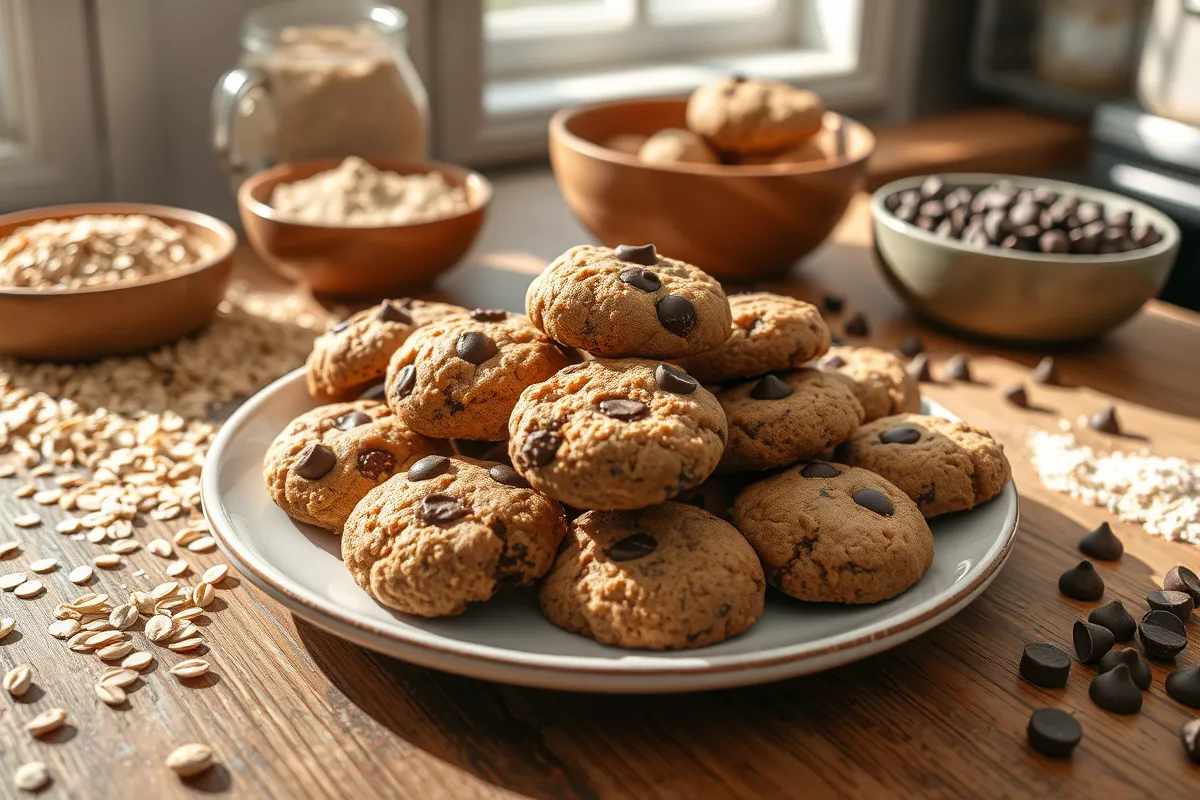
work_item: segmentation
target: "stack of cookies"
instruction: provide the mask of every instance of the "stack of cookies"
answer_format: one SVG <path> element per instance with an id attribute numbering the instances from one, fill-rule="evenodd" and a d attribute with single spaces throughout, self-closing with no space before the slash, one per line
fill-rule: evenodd
<path id="1" fill-rule="evenodd" d="M 971 507 L 996 495 L 1009 477 L 1002 450 L 987 433 L 961 423 L 919 415 L 919 391 L 898 355 L 871 348 L 831 348 L 830 332 L 814 305 L 766 292 L 726 296 L 719 283 L 700 269 L 643 246 L 575 247 L 553 262 L 529 287 L 525 316 L 418 301 L 391 301 L 353 316 L 317 341 L 307 368 L 312 395 L 334 403 L 303 414 L 280 435 L 266 456 L 265 476 L 274 500 L 293 518 L 342 534 L 342 557 L 357 583 L 381 603 L 405 613 L 444 617 L 491 598 L 502 586 L 539 584 L 543 613 L 558 626 L 622 648 L 673 649 L 710 645 L 745 631 L 762 615 L 767 583 L 802 601 L 874 604 L 915 585 L 933 561 L 933 537 L 925 518 Z M 360 399 L 381 381 L 384 399 Z"/>

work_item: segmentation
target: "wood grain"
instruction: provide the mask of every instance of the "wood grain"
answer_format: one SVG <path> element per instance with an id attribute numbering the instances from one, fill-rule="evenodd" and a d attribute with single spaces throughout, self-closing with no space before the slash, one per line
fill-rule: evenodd
<path id="1" fill-rule="evenodd" d="M 0 594 L 0 615 L 16 617 L 19 631 L 0 643 L 0 666 L 33 663 L 38 687 L 20 701 L 0 698 L 0 796 L 14 796 L 10 776 L 20 763 L 46 761 L 56 780 L 44 797 L 438 798 L 979 797 L 1181 797 L 1195 794 L 1200 768 L 1187 763 L 1177 738 L 1178 725 L 1194 713 L 1165 696 L 1160 665 L 1142 713 L 1129 719 L 1100 711 L 1085 696 L 1091 669 L 1076 664 L 1066 690 L 1043 690 L 1019 680 L 1016 667 L 1024 643 L 1038 638 L 1070 649 L 1070 625 L 1088 609 L 1056 593 L 1056 576 L 1078 559 L 1077 539 L 1107 515 L 1040 487 L 1023 444 L 1027 432 L 1117 401 L 1125 426 L 1145 441 L 1096 438 L 1102 444 L 1200 459 L 1199 316 L 1156 304 L 1106 341 L 1055 354 L 1072 388 L 1031 387 L 1032 399 L 1045 411 L 1019 410 L 1002 401 L 1000 389 L 1024 378 L 1041 353 L 962 341 L 916 323 L 883 286 L 871 263 L 865 205 L 860 199 L 829 244 L 775 289 L 817 301 L 828 291 L 847 297 L 847 311 L 865 310 L 873 327 L 872 342 L 889 346 L 918 331 L 938 363 L 954 351 L 972 352 L 978 383 L 930 385 L 929 395 L 994 433 L 1006 445 L 1022 497 L 1022 523 L 1011 561 L 979 600 L 940 628 L 885 654 L 817 676 L 732 691 L 657 697 L 596 696 L 507 687 L 426 670 L 352 646 L 293 617 L 244 580 L 229 578 L 204 628 L 215 676 L 186 687 L 166 672 L 183 655 L 163 654 L 122 710 L 104 707 L 90 689 L 103 667 L 94 657 L 75 654 L 45 633 L 57 600 L 79 594 L 66 580 L 67 568 L 95 555 L 93 546 L 53 534 L 51 526 L 19 532 L 10 521 L 30 503 L 11 499 L 12 481 L 0 481 L 0 539 L 20 538 L 26 549 L 0 564 L 0 572 L 16 571 L 38 556 L 57 555 L 64 566 L 49 578 L 47 594 L 31 602 Z M 529 276 L 550 258 L 586 238 L 562 206 L 548 172 L 534 170 L 497 175 L 495 212 L 476 251 L 441 284 L 442 293 L 466 304 L 519 308 Z M 1110 592 L 1135 610 L 1167 569 L 1180 562 L 1198 568 L 1200 549 L 1161 541 L 1123 522 L 1114 526 L 1127 548 L 1120 564 L 1099 566 Z M 1086 737 L 1072 760 L 1058 762 L 1030 752 L 1023 733 L 1032 707 L 1066 708 L 1082 721 Z M 162 765 L 171 748 L 191 740 L 213 745 L 221 765 L 201 778 L 182 782 Z M 20 723 L 53 704 L 70 710 L 69 728 L 45 742 L 31 740 Z M 167 563 L 141 551 L 116 573 L 97 571 L 104 591 L 140 581 L 130 571 L 140 566 L 156 581 Z M 1180 664 L 1200 664 L 1200 638 L 1194 630 Z M 152 522 L 137 533 L 145 542 L 171 526 Z M 243 274 L 259 274 L 243 251 Z M 221 559 L 192 557 L 198 569 Z"/>

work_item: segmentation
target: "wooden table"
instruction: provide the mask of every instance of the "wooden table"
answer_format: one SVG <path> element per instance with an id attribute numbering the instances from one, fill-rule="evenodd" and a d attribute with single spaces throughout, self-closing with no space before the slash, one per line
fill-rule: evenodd
<path id="1" fill-rule="evenodd" d="M 1020 411 L 1001 400 L 1000 389 L 1025 377 L 1042 353 L 967 343 L 918 325 L 884 286 L 871 263 L 866 203 L 857 202 L 830 243 L 775 289 L 816 301 L 829 291 L 847 296 L 847 310 L 867 313 L 874 342 L 889 347 L 918 330 L 938 362 L 956 351 L 973 353 L 977 384 L 930 385 L 928 394 L 993 432 L 1006 445 L 1022 497 L 1021 531 L 1010 562 L 984 595 L 950 622 L 888 653 L 820 675 L 734 691 L 658 697 L 593 696 L 508 687 L 434 672 L 356 648 L 297 619 L 242 579 L 221 591 L 220 609 L 206 629 L 216 678 L 185 688 L 159 668 L 122 710 L 104 708 L 91 693 L 94 663 L 84 670 L 42 631 L 54 606 L 0 596 L 0 614 L 16 617 L 24 635 L 0 643 L 0 664 L 34 663 L 41 693 L 16 704 L 0 698 L 0 796 L 11 796 L 10 773 L 24 760 L 45 760 L 56 777 L 47 797 L 169 798 L 209 793 L 245 797 L 356 798 L 614 797 L 633 798 L 786 797 L 1195 797 L 1200 768 L 1185 761 L 1176 731 L 1192 713 L 1164 695 L 1160 665 L 1141 714 L 1122 718 L 1097 709 L 1087 698 L 1089 669 L 1076 664 L 1066 690 L 1042 690 L 1018 679 L 1017 664 L 1024 642 L 1045 639 L 1070 651 L 1070 627 L 1088 608 L 1057 594 L 1056 576 L 1078 559 L 1077 540 L 1108 515 L 1041 488 L 1026 456 L 1025 432 L 1117 402 L 1124 424 L 1156 452 L 1200 459 L 1200 316 L 1155 303 L 1124 329 L 1100 343 L 1055 354 L 1066 379 L 1079 388 L 1032 388 L 1033 399 L 1044 411 Z M 526 283 L 547 259 L 587 238 L 562 205 L 548 172 L 537 169 L 498 174 L 494 212 L 478 249 L 441 284 L 445 294 L 463 304 L 521 308 Z M 1165 571 L 1179 562 L 1197 568 L 1200 549 L 1151 538 L 1133 525 L 1117 524 L 1127 554 L 1117 566 L 1099 565 L 1112 595 L 1136 610 Z M 1029 750 L 1024 733 L 1030 710 L 1044 705 L 1064 708 L 1081 719 L 1086 737 L 1071 761 L 1051 760 Z M 161 765 L 173 744 L 206 741 L 216 749 L 220 766 L 186 785 Z M 32 741 L 17 724 L 51 703 L 71 710 L 71 727 L 47 743 Z M 18 502 L 0 495 L 0 528 L 8 539 Z M 1181 663 L 1200 664 L 1200 638 L 1194 628 Z M 18 570 L 24 556 L 3 563 L 3 572 Z M 63 539 L 51 545 L 91 547 Z"/>

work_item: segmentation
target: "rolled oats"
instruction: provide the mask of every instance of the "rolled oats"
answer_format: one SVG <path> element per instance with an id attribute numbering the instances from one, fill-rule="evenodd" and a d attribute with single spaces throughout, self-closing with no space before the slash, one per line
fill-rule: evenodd
<path id="1" fill-rule="evenodd" d="M 68 716 L 66 710 L 59 708 L 51 708 L 39 714 L 26 723 L 25 727 L 28 732 L 37 737 L 43 736 L 56 730 L 64 724 Z"/>
<path id="2" fill-rule="evenodd" d="M 176 748 L 166 759 L 166 765 L 182 777 L 187 777 L 199 774 L 210 768 L 213 764 L 214 754 L 212 748 L 205 744 L 191 743 Z"/>

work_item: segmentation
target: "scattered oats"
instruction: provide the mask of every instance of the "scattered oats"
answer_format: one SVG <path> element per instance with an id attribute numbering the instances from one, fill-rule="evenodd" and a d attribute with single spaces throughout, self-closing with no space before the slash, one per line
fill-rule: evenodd
<path id="1" fill-rule="evenodd" d="M 193 776 L 205 771 L 212 766 L 214 756 L 212 748 L 205 744 L 191 743 L 177 748 L 166 758 L 166 765 L 182 777 Z"/>
<path id="2" fill-rule="evenodd" d="M 16 467 L 12 464 L 4 464 L 0 466 L 0 479 L 13 477 L 16 473 Z"/>
<path id="3" fill-rule="evenodd" d="M 82 615 L 78 611 L 63 604 L 60 604 L 55 611 L 55 618 L 59 620 L 64 620 L 68 619 L 77 621 L 81 619 Z"/>
<path id="4" fill-rule="evenodd" d="M 94 688 L 96 695 L 106 704 L 110 706 L 118 706 L 122 705 L 126 702 L 127 698 L 125 690 L 119 686 L 102 683 L 97 683 Z"/>
<path id="5" fill-rule="evenodd" d="M 111 513 L 100 511 L 85 514 L 80 520 L 82 527 L 92 528 L 103 527 L 111 524 L 115 521 L 115 517 Z"/>
<path id="6" fill-rule="evenodd" d="M 146 572 L 141 569 L 133 571 L 132 575 L 133 577 L 142 578 L 146 576 Z"/>
<path id="7" fill-rule="evenodd" d="M 159 601 L 155 604 L 156 613 L 172 614 L 175 609 L 185 606 L 190 600 L 190 595 L 183 597 L 174 597 Z"/>
<path id="8" fill-rule="evenodd" d="M 16 541 L 11 541 L 0 544 L 0 558 L 7 558 L 16 554 L 20 548 L 20 543 Z"/>
<path id="9" fill-rule="evenodd" d="M 56 524 L 56 529 L 59 533 L 66 534 L 72 534 L 78 532 L 82 526 L 79 518 L 73 517 L 69 517 L 62 520 Z"/>
<path id="10" fill-rule="evenodd" d="M 5 618 L 0 618 L 0 640 L 2 640 L 8 636 L 15 628 L 16 624 L 14 618 L 3 617 Z"/>
<path id="11" fill-rule="evenodd" d="M 67 718 L 67 712 L 61 708 L 51 708 L 39 714 L 24 725 L 26 730 L 34 736 L 43 736 L 56 730 L 64 724 Z"/>
<path id="12" fill-rule="evenodd" d="M 109 668 L 101 675 L 97 682 L 100 684 L 119 687 L 124 687 L 138 680 L 140 674 L 138 670 L 125 667 L 123 666 Z"/>
<path id="13" fill-rule="evenodd" d="M 24 695 L 32 685 L 32 670 L 29 664 L 20 664 L 7 671 L 2 680 L 3 689 L 14 697 L 19 697 Z"/>
<path id="14" fill-rule="evenodd" d="M 150 653 L 143 651 L 133 652 L 121 662 L 121 667 L 132 670 L 142 671 L 151 664 L 154 659 Z"/>
<path id="15" fill-rule="evenodd" d="M 112 552 L 120 554 L 128 554 L 140 549 L 140 542 L 135 539 L 124 538 L 126 539 L 119 539 L 111 544 L 109 548 Z"/>
<path id="16" fill-rule="evenodd" d="M 191 542 L 187 546 L 187 550 L 194 552 L 208 552 L 216 547 L 216 543 L 214 538 L 210 536 L 204 536 Z"/>
<path id="17" fill-rule="evenodd" d="M 189 527 L 179 530 L 173 537 L 173 541 L 176 546 L 186 546 L 190 543 L 204 537 L 204 532 L 195 527 Z"/>
<path id="18" fill-rule="evenodd" d="M 114 609 L 109 616 L 108 621 L 114 628 L 121 630 L 127 629 L 137 622 L 139 615 L 137 608 L 133 605 L 123 605 Z"/>
<path id="19" fill-rule="evenodd" d="M 201 582 L 212 584 L 218 584 L 224 580 L 228 573 L 228 567 L 224 564 L 218 564 L 207 568 L 201 577 Z"/>
<path id="20" fill-rule="evenodd" d="M 121 631 L 110 628 L 93 633 L 88 638 L 86 643 L 94 648 L 98 648 L 125 641 L 126 635 Z"/>
<path id="21" fill-rule="evenodd" d="M 193 619 L 204 613 L 204 609 L 200 607 L 192 606 L 172 615 L 172 619 L 179 621 L 185 621 Z"/>
<path id="22" fill-rule="evenodd" d="M 103 614 L 107 615 L 112 609 L 109 603 L 109 595 L 101 593 L 87 593 L 75 599 L 71 606 L 81 612 Z"/>
<path id="23" fill-rule="evenodd" d="M 147 638 L 154 642 L 159 642 L 164 640 L 171 635 L 174 625 L 173 621 L 170 617 L 162 615 L 155 615 L 148 620 L 145 626 L 144 632 Z"/>
<path id="24" fill-rule="evenodd" d="M 76 506 L 78 510 L 86 512 L 95 512 L 99 510 L 101 505 L 99 498 L 91 494 L 80 494 L 76 499 Z"/>
<path id="25" fill-rule="evenodd" d="M 153 614 L 154 610 L 154 599 L 147 593 L 141 590 L 137 590 L 130 593 L 129 598 L 129 602 L 138 608 L 139 613 L 149 616 Z"/>
<path id="26" fill-rule="evenodd" d="M 14 525 L 20 528 L 31 528 L 39 526 L 42 521 L 39 515 L 35 513 L 31 513 L 15 517 L 12 521 Z"/>
<path id="27" fill-rule="evenodd" d="M 123 659 L 133 651 L 133 643 L 128 641 L 124 641 L 109 645 L 98 650 L 96 654 L 101 659 L 107 661 Z"/>
<path id="28" fill-rule="evenodd" d="M 89 565 L 82 565 L 71 570 L 67 578 L 73 583 L 81 585 L 89 582 L 92 578 L 94 574 L 94 570 Z"/>
<path id="29" fill-rule="evenodd" d="M 200 637 L 194 637 L 167 644 L 168 649 L 177 652 L 182 652 L 194 649 L 202 645 L 204 640 Z"/>
<path id="30" fill-rule="evenodd" d="M 177 664 L 170 669 L 170 673 L 182 679 L 195 678 L 203 675 L 208 672 L 210 665 L 205 659 L 199 658 L 193 658 L 181 662 Z"/>
<path id="31" fill-rule="evenodd" d="M 90 543 L 97 544 L 103 543 L 108 537 L 108 532 L 106 528 L 102 527 L 98 527 L 88 531 L 86 538 Z"/>
<path id="32" fill-rule="evenodd" d="M 42 464 L 31 469 L 29 474 L 33 477 L 45 477 L 53 474 L 53 466 L 48 464 Z"/>
<path id="33" fill-rule="evenodd" d="M 53 489 L 49 489 L 37 492 L 32 497 L 34 502 L 41 505 L 56 505 L 64 492 L 60 487 Z"/>
<path id="34" fill-rule="evenodd" d="M 120 565 L 122 561 L 120 554 L 112 553 L 97 555 L 93 560 L 93 565 L 103 568 L 114 568 Z"/>
<path id="35" fill-rule="evenodd" d="M 193 605 L 201 608 L 205 607 L 211 603 L 215 597 L 215 591 L 211 584 L 201 582 L 193 589 L 192 596 L 192 601 Z"/>
<path id="36" fill-rule="evenodd" d="M 22 599 L 31 599 L 41 594 L 44 588 L 42 583 L 37 580 L 29 580 L 16 587 L 13 594 Z"/>
<path id="37" fill-rule="evenodd" d="M 161 538 L 157 538 L 147 543 L 147 549 L 150 553 L 163 558 L 169 558 L 172 554 L 172 547 L 171 543 Z"/>
<path id="38" fill-rule="evenodd" d="M 58 563 L 56 559 L 52 558 L 46 558 L 33 561 L 29 565 L 29 569 L 36 573 L 42 574 L 51 572 L 57 569 Z"/>
<path id="39" fill-rule="evenodd" d="M 160 584 L 152 589 L 150 593 L 151 598 L 157 601 L 168 597 L 175 594 L 180 590 L 180 585 L 176 582 L 173 581 Z"/>
<path id="40" fill-rule="evenodd" d="M 27 578 L 26 574 L 22 573 L 12 573 L 0 577 L 0 590 L 11 591 L 26 582 Z"/>
<path id="41" fill-rule="evenodd" d="M 154 520 L 165 521 L 172 520 L 178 517 L 183 511 L 182 507 L 175 505 L 167 505 L 165 506 L 159 506 L 150 511 L 150 515 Z"/>
<path id="42" fill-rule="evenodd" d="M 190 569 L 190 565 L 186 560 L 178 559 L 169 564 L 166 570 L 167 575 L 171 577 L 178 577 L 187 573 Z"/>
<path id="43" fill-rule="evenodd" d="M 49 634 L 57 639 L 66 640 L 71 638 L 81 631 L 81 625 L 77 620 L 69 619 L 62 619 L 51 623 L 48 629 Z"/>
<path id="44" fill-rule="evenodd" d="M 101 618 L 92 620 L 82 625 L 83 630 L 93 632 L 111 631 L 115 629 L 106 616 Z"/>
<path id="45" fill-rule="evenodd" d="M 177 625 L 181 621 L 177 618 L 172 619 L 177 623 L 176 628 L 173 634 L 173 638 L 180 641 L 202 635 L 198 627 L 193 623 L 185 620 L 182 626 Z"/>
<path id="46" fill-rule="evenodd" d="M 17 499 L 27 499 L 32 497 L 38 490 L 37 486 L 33 484 L 26 484 L 13 491 L 13 497 Z"/>
<path id="47" fill-rule="evenodd" d="M 74 473 L 66 473 L 57 475 L 53 480 L 59 486 L 65 488 L 71 488 L 84 484 L 86 479 L 82 476 Z"/>
<path id="48" fill-rule="evenodd" d="M 17 768 L 14 777 L 15 786 L 19 789 L 28 792 L 37 792 L 45 787 L 50 781 L 50 774 L 44 762 L 26 762 Z"/>

